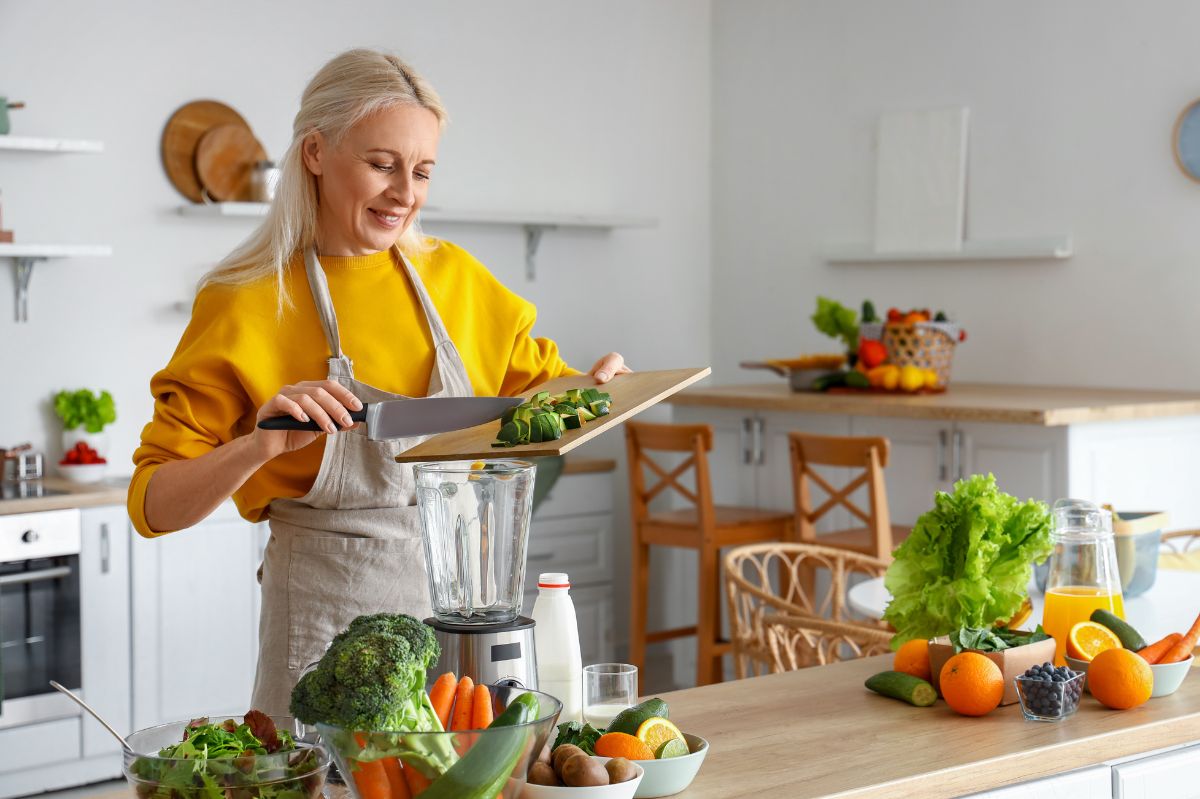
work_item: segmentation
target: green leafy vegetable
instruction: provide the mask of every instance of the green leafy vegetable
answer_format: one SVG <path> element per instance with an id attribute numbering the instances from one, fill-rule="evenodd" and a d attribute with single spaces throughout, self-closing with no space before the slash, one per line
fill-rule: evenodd
<path id="1" fill-rule="evenodd" d="M 88 389 L 80 389 L 73 391 L 61 390 L 54 396 L 54 410 L 62 421 L 65 429 L 73 429 L 82 425 L 89 433 L 97 433 L 116 420 L 115 404 L 111 395 L 107 390 L 96 394 Z"/>
<path id="2" fill-rule="evenodd" d="M 975 475 L 955 484 L 953 493 L 937 492 L 933 509 L 920 516 L 908 539 L 897 548 L 885 577 L 885 586 L 893 597 L 883 616 L 898 631 L 891 644 L 896 647 L 911 639 L 942 636 L 965 627 L 983 628 L 1014 615 L 1026 597 L 1033 564 L 1045 560 L 1051 551 L 1049 511 L 1043 503 L 1031 500 L 1023 503 L 998 489 L 993 475 Z"/>
<path id="3" fill-rule="evenodd" d="M 575 721 L 559 724 L 557 736 L 551 750 L 565 744 L 574 744 L 589 755 L 595 755 L 594 746 L 597 739 L 603 734 L 603 730 L 596 729 L 592 725 Z"/>
<path id="4" fill-rule="evenodd" d="M 823 297 L 817 297 L 817 310 L 812 315 L 811 320 L 820 332 L 833 338 L 840 339 L 845 343 L 847 351 L 853 353 L 857 351 L 858 333 L 858 315 L 853 309 L 848 308 L 833 300 Z"/>
<path id="5" fill-rule="evenodd" d="M 1037 642 L 1050 638 L 1039 624 L 1034 631 L 1011 630 L 1005 627 L 977 628 L 962 628 L 951 633 L 949 637 L 956 653 L 968 650 L 987 652 L 996 652 Z"/>

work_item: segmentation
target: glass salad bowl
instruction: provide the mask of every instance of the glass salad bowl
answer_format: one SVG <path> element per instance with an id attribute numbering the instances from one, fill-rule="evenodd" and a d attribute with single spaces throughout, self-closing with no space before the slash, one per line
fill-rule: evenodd
<path id="1" fill-rule="evenodd" d="M 321 795 L 331 761 L 327 749 L 304 734 L 305 726 L 290 716 L 272 716 L 276 730 L 290 735 L 295 744 L 270 754 L 257 754 L 249 750 L 234 756 L 205 757 L 203 748 L 180 747 L 184 730 L 192 725 L 191 719 L 151 727 L 132 734 L 126 738 L 133 752 L 124 752 L 123 773 L 139 799 L 158 797 L 165 799 L 225 799 L 232 796 L 241 799 L 315 799 Z M 206 718 L 217 724 L 229 719 L 240 725 L 244 717 L 234 714 L 214 714 Z M 163 756 L 163 750 L 170 748 L 176 756 Z"/>
<path id="2" fill-rule="evenodd" d="M 501 795 L 513 799 L 519 796 L 525 783 L 527 771 L 553 733 L 563 704 L 548 694 L 517 687 L 488 686 L 496 722 L 487 729 L 453 732 L 357 731 L 319 723 L 316 727 L 355 799 L 374 799 L 378 794 L 371 789 L 376 784 L 402 779 L 427 799 L 492 799 Z M 516 724 L 503 724 L 502 713 L 518 700 L 528 708 L 530 720 Z"/>

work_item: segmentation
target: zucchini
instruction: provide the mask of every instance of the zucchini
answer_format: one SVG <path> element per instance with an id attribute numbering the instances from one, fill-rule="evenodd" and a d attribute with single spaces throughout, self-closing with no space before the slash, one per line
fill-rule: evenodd
<path id="1" fill-rule="evenodd" d="M 821 375 L 814 379 L 812 385 L 812 390 L 820 392 L 828 390 L 830 388 L 842 386 L 846 384 L 847 372 L 832 372 L 827 374 Z"/>
<path id="2" fill-rule="evenodd" d="M 420 795 L 425 799 L 491 799 L 501 794 L 530 741 L 533 729 L 527 728 L 510 732 L 478 736 L 473 746 L 452 766 Z M 537 718 L 539 711 L 538 701 L 532 693 L 524 693 L 514 699 L 505 710 L 489 725 L 488 730 L 529 724 Z"/>
<path id="3" fill-rule="evenodd" d="M 1145 648 L 1148 644 L 1140 633 L 1129 623 L 1107 610 L 1097 609 L 1090 615 L 1090 620 L 1100 624 L 1116 634 L 1124 648 L 1135 652 Z"/>
<path id="4" fill-rule="evenodd" d="M 870 384 L 866 375 L 856 369 L 848 372 L 845 379 L 845 385 L 848 387 L 863 389 L 869 388 Z"/>
<path id="5" fill-rule="evenodd" d="M 868 689 L 885 696 L 903 701 L 917 707 L 926 707 L 934 704 L 938 695 L 930 683 L 922 679 L 902 672 L 887 671 L 874 675 L 866 680 L 865 685 Z"/>
<path id="6" fill-rule="evenodd" d="M 573 413 L 563 415 L 563 419 L 564 425 L 566 430 L 580 429 L 582 426 L 582 420 L 579 415 Z"/>

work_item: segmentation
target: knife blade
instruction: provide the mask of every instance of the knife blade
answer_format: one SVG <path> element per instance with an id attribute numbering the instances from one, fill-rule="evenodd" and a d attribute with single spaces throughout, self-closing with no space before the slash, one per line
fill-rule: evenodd
<path id="1" fill-rule="evenodd" d="M 365 422 L 368 439 L 383 440 L 433 434 L 467 428 L 498 420 L 506 411 L 524 401 L 519 397 L 440 397 L 390 400 L 372 403 L 365 403 L 362 410 L 349 412 L 353 422 Z M 318 432 L 322 430 L 315 421 L 302 422 L 290 416 L 278 416 L 264 419 L 256 425 L 260 428 L 270 430 L 301 430 Z"/>

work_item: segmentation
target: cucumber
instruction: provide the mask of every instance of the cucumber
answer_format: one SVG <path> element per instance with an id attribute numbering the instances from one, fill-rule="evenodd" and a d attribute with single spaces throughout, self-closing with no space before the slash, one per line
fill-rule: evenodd
<path id="1" fill-rule="evenodd" d="M 862 389 L 869 388 L 870 384 L 866 375 L 857 370 L 851 370 L 846 374 L 845 385 L 849 387 Z"/>
<path id="2" fill-rule="evenodd" d="M 830 388 L 842 386 L 846 385 L 847 376 L 847 372 L 832 372 L 815 378 L 812 384 L 812 390 L 820 392 L 828 390 Z"/>
<path id="3" fill-rule="evenodd" d="M 522 730 L 513 730 L 511 734 L 481 735 L 469 751 L 420 795 L 426 799 L 491 799 L 499 794 L 508 782 L 532 735 L 532 730 L 527 727 Z M 533 694 L 525 693 L 515 698 L 509 705 L 489 726 L 489 730 L 528 724 L 538 718 L 539 703 Z"/>
<path id="4" fill-rule="evenodd" d="M 656 697 L 648 699 L 633 707 L 622 711 L 614 718 L 607 728 L 606 732 L 621 732 L 636 736 L 638 728 L 648 719 L 653 717 L 668 718 L 668 707 L 664 701 Z"/>
<path id="5" fill-rule="evenodd" d="M 887 671 L 874 675 L 866 680 L 865 685 L 868 689 L 885 696 L 906 702 L 914 706 L 925 707 L 933 705 L 937 698 L 937 693 L 930 683 L 917 677 L 901 672 Z"/>
<path id="6" fill-rule="evenodd" d="M 528 401 L 506 411 L 500 421 L 500 430 L 492 443 L 492 447 L 510 447 L 527 444 L 553 441 L 561 438 L 565 431 L 581 428 L 583 424 L 611 412 L 611 394 L 592 388 L 571 389 L 564 393 L 552 395 L 549 391 L 536 392 Z"/>
<path id="7" fill-rule="evenodd" d="M 1090 620 L 1100 624 L 1116 634 L 1124 648 L 1135 652 L 1149 645 L 1140 633 L 1131 625 L 1106 609 L 1097 609 L 1090 615 Z"/>

